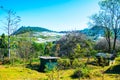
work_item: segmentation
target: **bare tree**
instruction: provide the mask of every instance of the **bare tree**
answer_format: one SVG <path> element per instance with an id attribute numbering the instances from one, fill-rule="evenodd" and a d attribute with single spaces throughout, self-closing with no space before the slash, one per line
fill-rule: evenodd
<path id="1" fill-rule="evenodd" d="M 113 49 L 112 50 L 115 50 L 116 42 L 117 39 L 119 34 L 120 28 L 120 0 L 102 0 L 101 2 L 100 0 L 99 6 L 100 4 L 100 9 L 101 9 L 99 13 L 92 16 L 92 18 L 94 25 L 103 26 L 105 30 L 105 36 L 107 41 L 109 45 L 109 51 L 111 51 L 111 48 Z M 111 47 L 111 46 L 110 41 L 111 43 L 110 38 L 113 33 L 114 42 L 113 46 Z"/>
<path id="2" fill-rule="evenodd" d="M 110 53 L 111 49 L 111 39 L 110 41 L 111 35 L 111 30 L 110 25 L 111 25 L 110 21 L 110 17 L 105 13 L 102 11 L 103 12 L 99 12 L 99 14 L 96 14 L 92 15 L 91 19 L 94 21 L 94 25 L 100 26 L 103 27 L 105 36 L 108 44 L 109 50 L 108 50 Z"/>
<path id="3" fill-rule="evenodd" d="M 17 14 L 12 10 L 8 10 L 3 7 L 0 8 L 8 15 L 5 17 L 5 21 L 2 21 L 2 22 L 4 25 L 5 30 L 7 30 L 8 38 L 8 56 L 10 60 L 10 36 L 12 36 L 12 34 L 16 29 L 18 26 L 19 21 L 20 23 L 20 17 L 15 15 Z"/>

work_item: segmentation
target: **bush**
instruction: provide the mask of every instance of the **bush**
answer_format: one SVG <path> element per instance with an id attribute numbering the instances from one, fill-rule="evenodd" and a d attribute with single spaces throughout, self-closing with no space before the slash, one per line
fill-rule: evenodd
<path id="1" fill-rule="evenodd" d="M 72 68 L 80 67 L 80 63 L 78 59 L 74 59 L 72 63 Z"/>
<path id="2" fill-rule="evenodd" d="M 61 69 L 66 69 L 70 67 L 70 59 L 58 59 L 58 67 Z"/>
<path id="3" fill-rule="evenodd" d="M 3 63 L 4 64 L 10 64 L 11 63 L 9 58 L 5 57 L 7 58 L 4 58 Z"/>
<path id="4" fill-rule="evenodd" d="M 23 60 L 19 58 L 15 57 L 17 58 L 14 58 L 14 63 L 17 64 L 22 64 L 23 62 Z"/>
<path id="5" fill-rule="evenodd" d="M 71 76 L 74 78 L 80 78 L 82 73 L 83 72 L 79 69 L 78 69 L 76 70 L 75 70 L 74 74 Z"/>
<path id="6" fill-rule="evenodd" d="M 105 66 L 109 65 L 109 60 L 102 57 L 98 57 L 96 60 L 97 64 L 104 67 Z"/>
<path id="7" fill-rule="evenodd" d="M 81 77 L 89 77 L 89 74 L 90 72 L 88 68 L 82 68 L 81 71 Z"/>
<path id="8" fill-rule="evenodd" d="M 73 75 L 71 76 L 74 78 L 86 78 L 90 77 L 89 73 L 90 75 L 90 71 L 87 67 L 84 67 L 76 69 Z"/>
<path id="9" fill-rule="evenodd" d="M 119 53 L 118 51 L 117 56 L 120 57 L 120 52 Z"/>
<path id="10" fill-rule="evenodd" d="M 91 56 L 95 56 L 97 52 L 97 50 L 94 50 L 94 49 L 90 51 Z"/>
<path id="11" fill-rule="evenodd" d="M 102 73 L 100 72 L 95 72 L 94 71 L 93 76 L 100 77 L 102 76 Z"/>

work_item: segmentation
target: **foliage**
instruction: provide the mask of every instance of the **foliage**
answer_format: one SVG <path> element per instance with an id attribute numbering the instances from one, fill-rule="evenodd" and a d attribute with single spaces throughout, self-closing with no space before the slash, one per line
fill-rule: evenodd
<path id="1" fill-rule="evenodd" d="M 33 42 L 31 46 L 33 47 L 34 53 L 36 53 L 35 57 L 36 56 L 37 57 L 41 55 L 43 55 L 44 51 L 45 45 L 44 43 L 39 43 Z M 37 53 L 38 53 L 38 54 L 37 55 Z"/>
<path id="2" fill-rule="evenodd" d="M 95 60 L 96 61 L 96 65 L 102 66 L 102 67 L 110 65 L 109 64 L 109 59 L 104 57 L 104 56 L 97 56 Z M 107 53 L 103 53 L 107 55 L 104 55 L 107 57 L 111 56 Z M 101 55 L 102 55 L 102 54 L 101 53 Z"/>
<path id="3" fill-rule="evenodd" d="M 0 48 L 5 48 L 3 49 L 7 48 L 7 43 L 5 39 L 6 38 L 4 33 L 3 35 L 2 33 L 0 41 Z"/>
<path id="4" fill-rule="evenodd" d="M 72 59 L 77 58 L 79 58 L 81 54 L 79 53 L 81 53 L 81 49 L 80 44 L 77 43 L 75 48 L 73 50 L 74 54 L 71 54 Z"/>
<path id="5" fill-rule="evenodd" d="M 61 69 L 66 69 L 70 68 L 70 59 L 58 59 L 57 63 L 58 61 L 58 68 Z"/>
<path id="6" fill-rule="evenodd" d="M 80 78 L 82 73 L 83 72 L 79 69 L 77 69 L 72 76 L 74 78 Z"/>
<path id="7" fill-rule="evenodd" d="M 90 77 L 89 73 L 90 75 L 90 69 L 86 67 L 82 66 L 81 67 L 81 68 L 76 69 L 73 75 L 71 76 L 74 78 L 86 78 Z"/>
<path id="8" fill-rule="evenodd" d="M 12 34 L 15 30 L 16 28 L 17 30 L 18 25 L 21 20 L 19 16 L 16 16 L 16 14 L 13 10 L 9 9 L 5 9 L 4 7 L 0 7 L 6 14 L 5 21 L 3 21 L 3 23 L 4 27 L 2 28 L 5 28 L 6 32 L 7 30 L 8 40 L 8 48 L 7 46 L 8 50 L 8 54 L 9 60 L 11 56 L 9 55 L 11 54 L 10 51 L 11 46 L 10 45 L 10 38 L 12 35 Z"/>
<path id="9" fill-rule="evenodd" d="M 108 52 L 109 50 L 108 44 L 106 39 L 101 39 L 97 41 L 94 48 L 96 50 L 100 50 L 104 52 Z M 119 46 L 120 42 L 118 39 L 116 42 L 116 51 L 119 51 L 120 47 L 120 44 Z M 113 39 L 111 39 L 111 45 L 113 45 Z"/>
<path id="10" fill-rule="evenodd" d="M 120 26 L 119 28 L 120 24 L 120 1 L 118 0 L 103 0 L 99 2 L 100 10 L 98 14 L 94 14 L 91 18 L 92 18 L 93 22 L 92 22 L 95 27 L 95 25 L 100 26 L 102 26 L 104 29 L 104 34 L 108 44 L 109 53 L 111 50 L 115 50 L 116 48 L 116 43 L 118 36 L 120 32 L 119 33 L 120 29 Z M 113 45 L 111 45 L 111 38 L 113 38 Z"/>
<path id="11" fill-rule="evenodd" d="M 52 52 L 52 56 L 54 56 L 58 57 L 60 52 L 60 44 L 55 44 L 52 49 L 53 53 Z"/>
<path id="12" fill-rule="evenodd" d="M 5 34 L 2 34 L 0 40 L 0 57 L 1 59 L 7 56 L 8 51 L 7 50 L 7 43 Z"/>
<path id="13" fill-rule="evenodd" d="M 30 38 L 26 38 L 26 35 L 24 35 L 24 37 L 23 35 L 21 39 L 20 37 L 17 41 L 17 45 L 16 52 L 17 50 L 16 55 L 16 57 L 18 57 L 22 59 L 25 67 L 26 62 L 27 62 L 31 63 L 32 59 L 34 56 L 32 45 L 31 39 Z"/>
<path id="14" fill-rule="evenodd" d="M 109 51 L 107 50 L 109 50 L 107 41 L 105 40 L 107 39 L 100 39 L 102 40 L 98 40 L 95 45 L 95 50 Z"/>
<path id="15" fill-rule="evenodd" d="M 5 57 L 7 58 L 4 58 L 3 63 L 4 64 L 10 64 L 11 63 L 9 58 Z"/>
<path id="16" fill-rule="evenodd" d="M 21 58 L 28 58 L 29 52 L 31 51 L 30 47 L 31 49 L 31 43 L 29 41 L 25 41 L 24 38 L 22 41 L 22 38 L 19 42 L 18 40 L 18 53 Z"/>
<path id="17" fill-rule="evenodd" d="M 87 48 L 89 51 L 92 44 L 91 41 L 87 39 L 85 35 L 77 32 L 72 32 L 64 36 L 58 41 L 55 43 L 60 45 L 60 49 L 59 56 L 66 57 L 71 58 L 69 59 L 74 59 L 75 57 L 79 57 L 83 55 L 85 52 L 83 51 L 86 51 L 82 49 Z"/>
<path id="18" fill-rule="evenodd" d="M 52 51 L 53 44 L 51 43 L 53 42 L 48 42 L 45 44 L 44 55 L 51 55 Z"/>
<path id="19" fill-rule="evenodd" d="M 93 48 L 90 52 L 91 56 L 95 57 L 93 56 L 97 55 L 95 54 L 99 52 Z"/>
<path id="20" fill-rule="evenodd" d="M 71 67 L 75 69 L 76 68 L 81 66 L 80 60 L 76 58 L 72 61 L 72 63 Z"/>

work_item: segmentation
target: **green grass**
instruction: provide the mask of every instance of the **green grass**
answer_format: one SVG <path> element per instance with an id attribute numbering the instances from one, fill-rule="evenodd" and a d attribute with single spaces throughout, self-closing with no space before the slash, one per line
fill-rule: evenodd
<path id="1" fill-rule="evenodd" d="M 17 66 L 19 65 L 15 66 L 5 65 L 0 65 L 0 80 L 48 80 L 52 79 L 57 80 L 77 80 L 79 79 L 74 79 L 70 76 L 74 74 L 75 69 L 62 70 L 58 71 L 54 71 L 47 73 L 42 73 L 37 71 L 36 69 L 26 68 L 22 66 Z M 89 64 L 88 66 L 90 69 L 90 79 L 88 78 L 84 78 L 80 80 L 102 80 L 103 76 L 102 72 L 107 70 L 111 67 L 109 66 L 105 66 L 104 68 L 100 66 L 97 66 Z M 106 73 L 104 75 L 104 80 L 120 80 L 120 76 L 119 74 L 109 73 L 110 74 Z M 116 60 L 116 64 L 112 65 L 115 66 L 116 66 L 120 64 L 119 59 L 120 61 L 120 58 L 117 58 Z M 87 59 L 83 59 L 82 62 L 85 62 L 86 60 Z M 34 63 L 33 62 L 33 66 L 35 64 L 35 65 L 39 63 Z M 93 59 L 90 60 L 93 61 Z M 37 67 L 36 65 L 35 67 Z"/>
<path id="2" fill-rule="evenodd" d="M 44 73 L 40 73 L 34 70 L 28 69 L 29 68 L 17 67 L 10 67 L 6 66 L 8 67 L 2 66 L 0 66 L 1 70 L 0 68 L 0 80 L 43 80 L 47 78 L 47 77 Z"/>

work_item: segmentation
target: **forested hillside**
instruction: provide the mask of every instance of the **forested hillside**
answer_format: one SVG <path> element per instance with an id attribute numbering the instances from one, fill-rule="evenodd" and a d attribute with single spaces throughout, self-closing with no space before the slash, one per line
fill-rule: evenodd
<path id="1" fill-rule="evenodd" d="M 13 33 L 13 35 L 24 34 L 22 33 L 31 32 L 55 32 L 53 31 L 45 28 L 39 27 L 35 27 L 29 26 L 25 27 L 27 26 L 23 26 L 21 27 Z"/>

